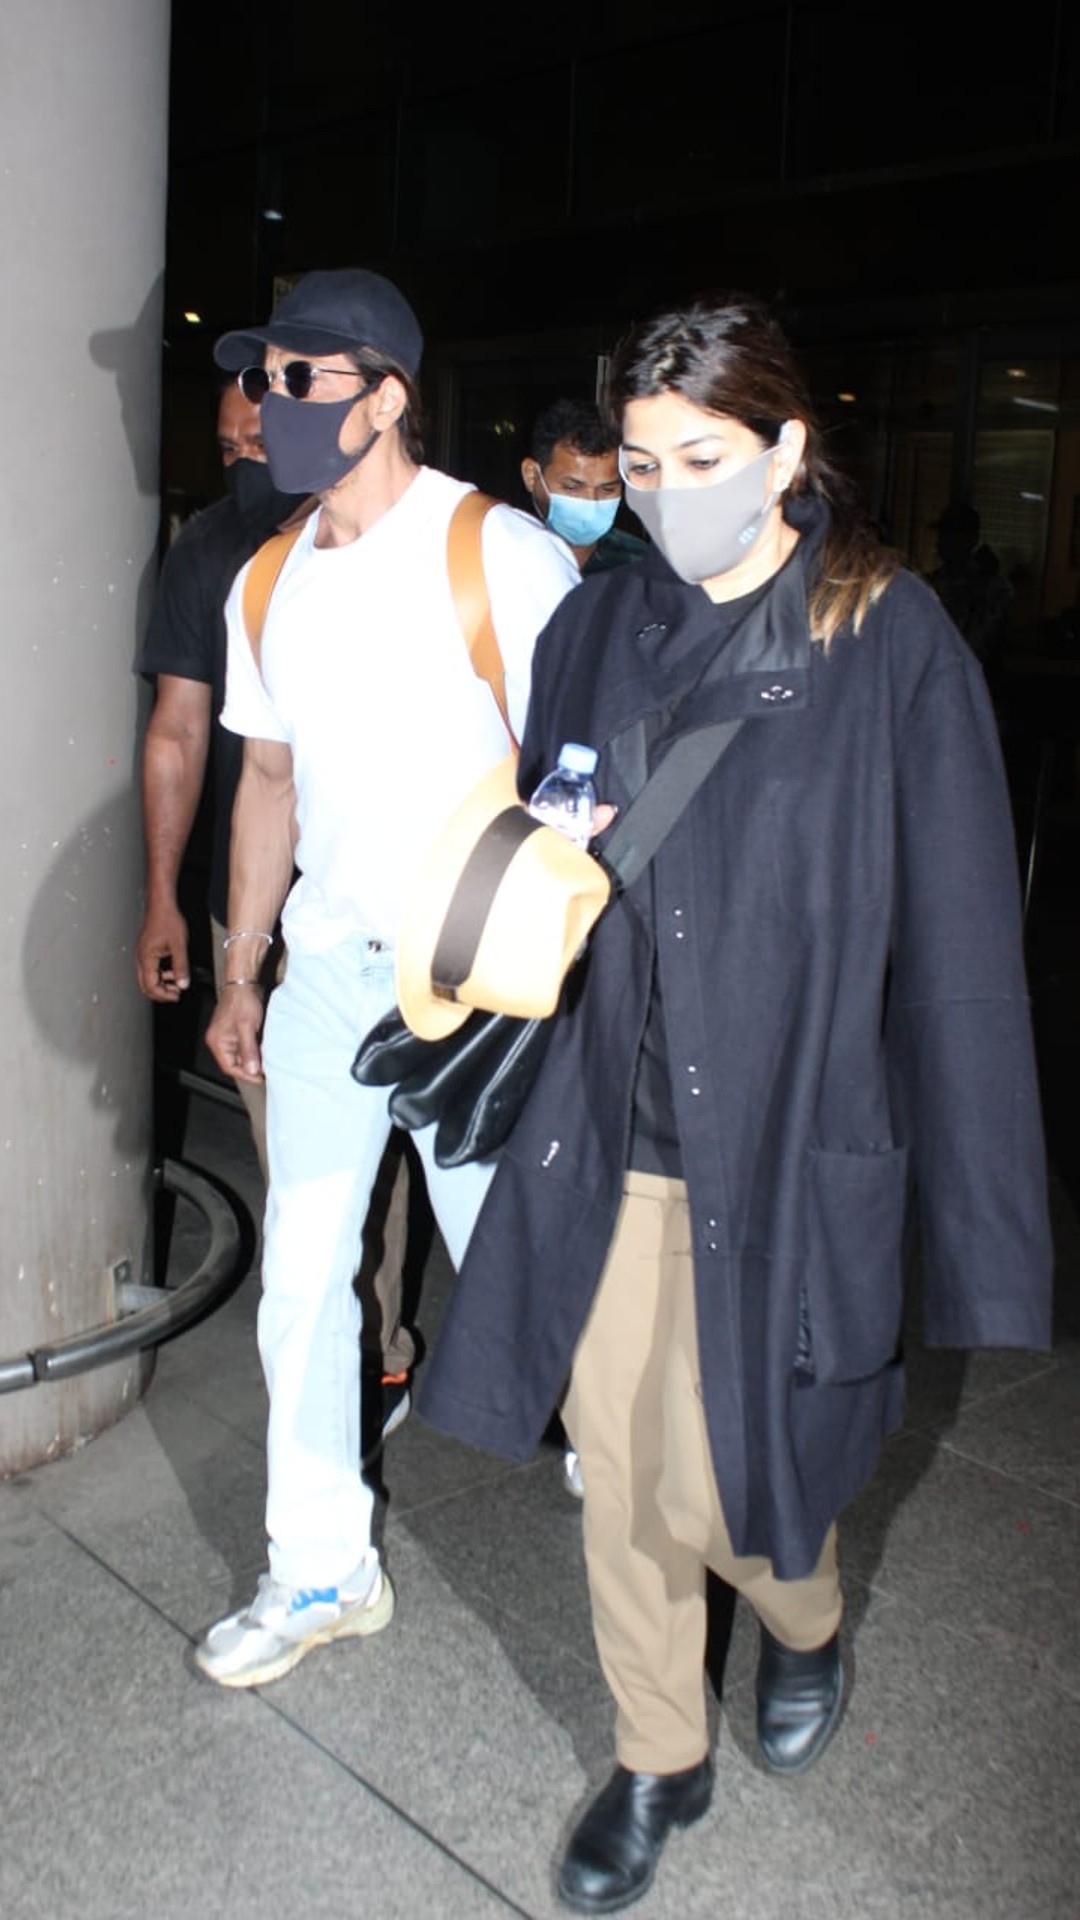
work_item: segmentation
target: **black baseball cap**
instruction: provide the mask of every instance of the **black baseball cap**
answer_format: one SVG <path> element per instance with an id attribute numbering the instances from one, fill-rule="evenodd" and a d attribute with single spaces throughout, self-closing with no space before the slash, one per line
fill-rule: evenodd
<path id="1" fill-rule="evenodd" d="M 410 377 L 415 377 L 422 356 L 423 338 L 416 315 L 400 291 L 383 275 L 360 268 L 310 272 L 281 299 L 267 325 L 228 332 L 215 341 L 214 362 L 232 372 L 261 362 L 267 342 L 306 355 L 351 352 L 367 346 L 392 360 Z"/>

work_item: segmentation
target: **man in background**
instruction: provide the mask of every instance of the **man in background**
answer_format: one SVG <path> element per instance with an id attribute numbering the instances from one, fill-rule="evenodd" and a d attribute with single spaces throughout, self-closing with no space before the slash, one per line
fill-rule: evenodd
<path id="1" fill-rule="evenodd" d="M 968 501 L 951 500 L 935 524 L 938 564 L 929 576 L 929 582 L 987 673 L 996 669 L 1006 642 L 1012 596 L 995 551 L 980 540 L 981 522 L 977 509 Z"/>
<path id="2" fill-rule="evenodd" d="M 223 607 L 236 572 L 301 502 L 274 489 L 262 446 L 259 412 L 231 381 L 220 392 L 216 434 L 224 471 L 226 496 L 187 521 L 166 555 L 148 626 L 136 663 L 138 672 L 155 680 L 155 699 L 145 738 L 142 771 L 143 809 L 147 857 L 146 907 L 135 950 L 136 976 L 142 993 L 159 1004 L 177 1003 L 190 984 L 189 930 L 178 900 L 179 874 L 209 768 L 213 785 L 209 903 L 212 920 L 223 926 L 226 915 L 230 818 L 242 757 L 242 744 L 216 722 L 224 700 L 226 638 Z M 261 1098 L 248 1101 L 258 1150 L 263 1158 Z M 214 941 L 215 965 L 221 943 Z"/>
<path id="3" fill-rule="evenodd" d="M 574 398 L 559 398 L 542 411 L 532 427 L 529 456 L 521 463 L 522 479 L 538 518 L 569 544 L 584 578 L 641 558 L 647 543 L 614 525 L 623 493 L 617 463 L 618 436 L 605 422 L 595 404 Z"/>

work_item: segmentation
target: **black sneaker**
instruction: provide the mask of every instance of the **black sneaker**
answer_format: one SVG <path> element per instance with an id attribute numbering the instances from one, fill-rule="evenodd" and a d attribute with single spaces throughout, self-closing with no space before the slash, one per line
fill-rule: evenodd
<path id="1" fill-rule="evenodd" d="M 383 1373 L 378 1368 L 365 1366 L 362 1370 L 361 1405 L 361 1465 L 366 1467 L 378 1456 L 386 1439 L 405 1421 L 411 1408 L 410 1376 L 407 1370 L 393 1375 Z"/>

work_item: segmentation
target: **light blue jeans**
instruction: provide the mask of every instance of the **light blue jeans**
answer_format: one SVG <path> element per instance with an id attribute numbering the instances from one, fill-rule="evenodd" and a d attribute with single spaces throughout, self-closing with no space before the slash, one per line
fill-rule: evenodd
<path id="1" fill-rule="evenodd" d="M 360 1304 L 353 1287 L 371 1190 L 390 1129 L 386 1090 L 362 1088 L 349 1075 L 356 1048 L 370 1027 L 394 1005 L 393 955 L 355 936 L 322 955 L 291 952 L 285 979 L 270 997 L 263 1042 L 267 1090 L 268 1191 L 264 1230 L 263 1291 L 258 1318 L 259 1349 L 269 1393 L 266 1518 L 271 1575 L 291 1587 L 333 1586 L 355 1569 L 370 1545 L 373 1497 L 360 1472 Z M 489 1165 L 442 1171 L 433 1162 L 434 1127 L 415 1135 L 438 1224 L 454 1265 L 460 1264 L 494 1168 Z"/>

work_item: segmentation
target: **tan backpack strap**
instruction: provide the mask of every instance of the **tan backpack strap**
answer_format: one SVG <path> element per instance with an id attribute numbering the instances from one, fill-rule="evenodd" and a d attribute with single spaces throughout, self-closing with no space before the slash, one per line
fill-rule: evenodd
<path id="1" fill-rule="evenodd" d="M 447 537 L 447 561 L 452 597 L 475 675 L 488 683 L 513 746 L 518 745 L 510 722 L 505 689 L 505 668 L 492 618 L 490 598 L 483 566 L 482 531 L 485 516 L 498 502 L 492 497 L 473 490 L 462 497 L 452 515 Z"/>
<path id="2" fill-rule="evenodd" d="M 257 550 L 250 563 L 244 584 L 242 606 L 244 624 L 256 665 L 261 670 L 261 641 L 270 599 L 285 562 L 318 500 L 313 498 L 304 502 L 289 517 L 278 532 L 269 537 Z"/>

